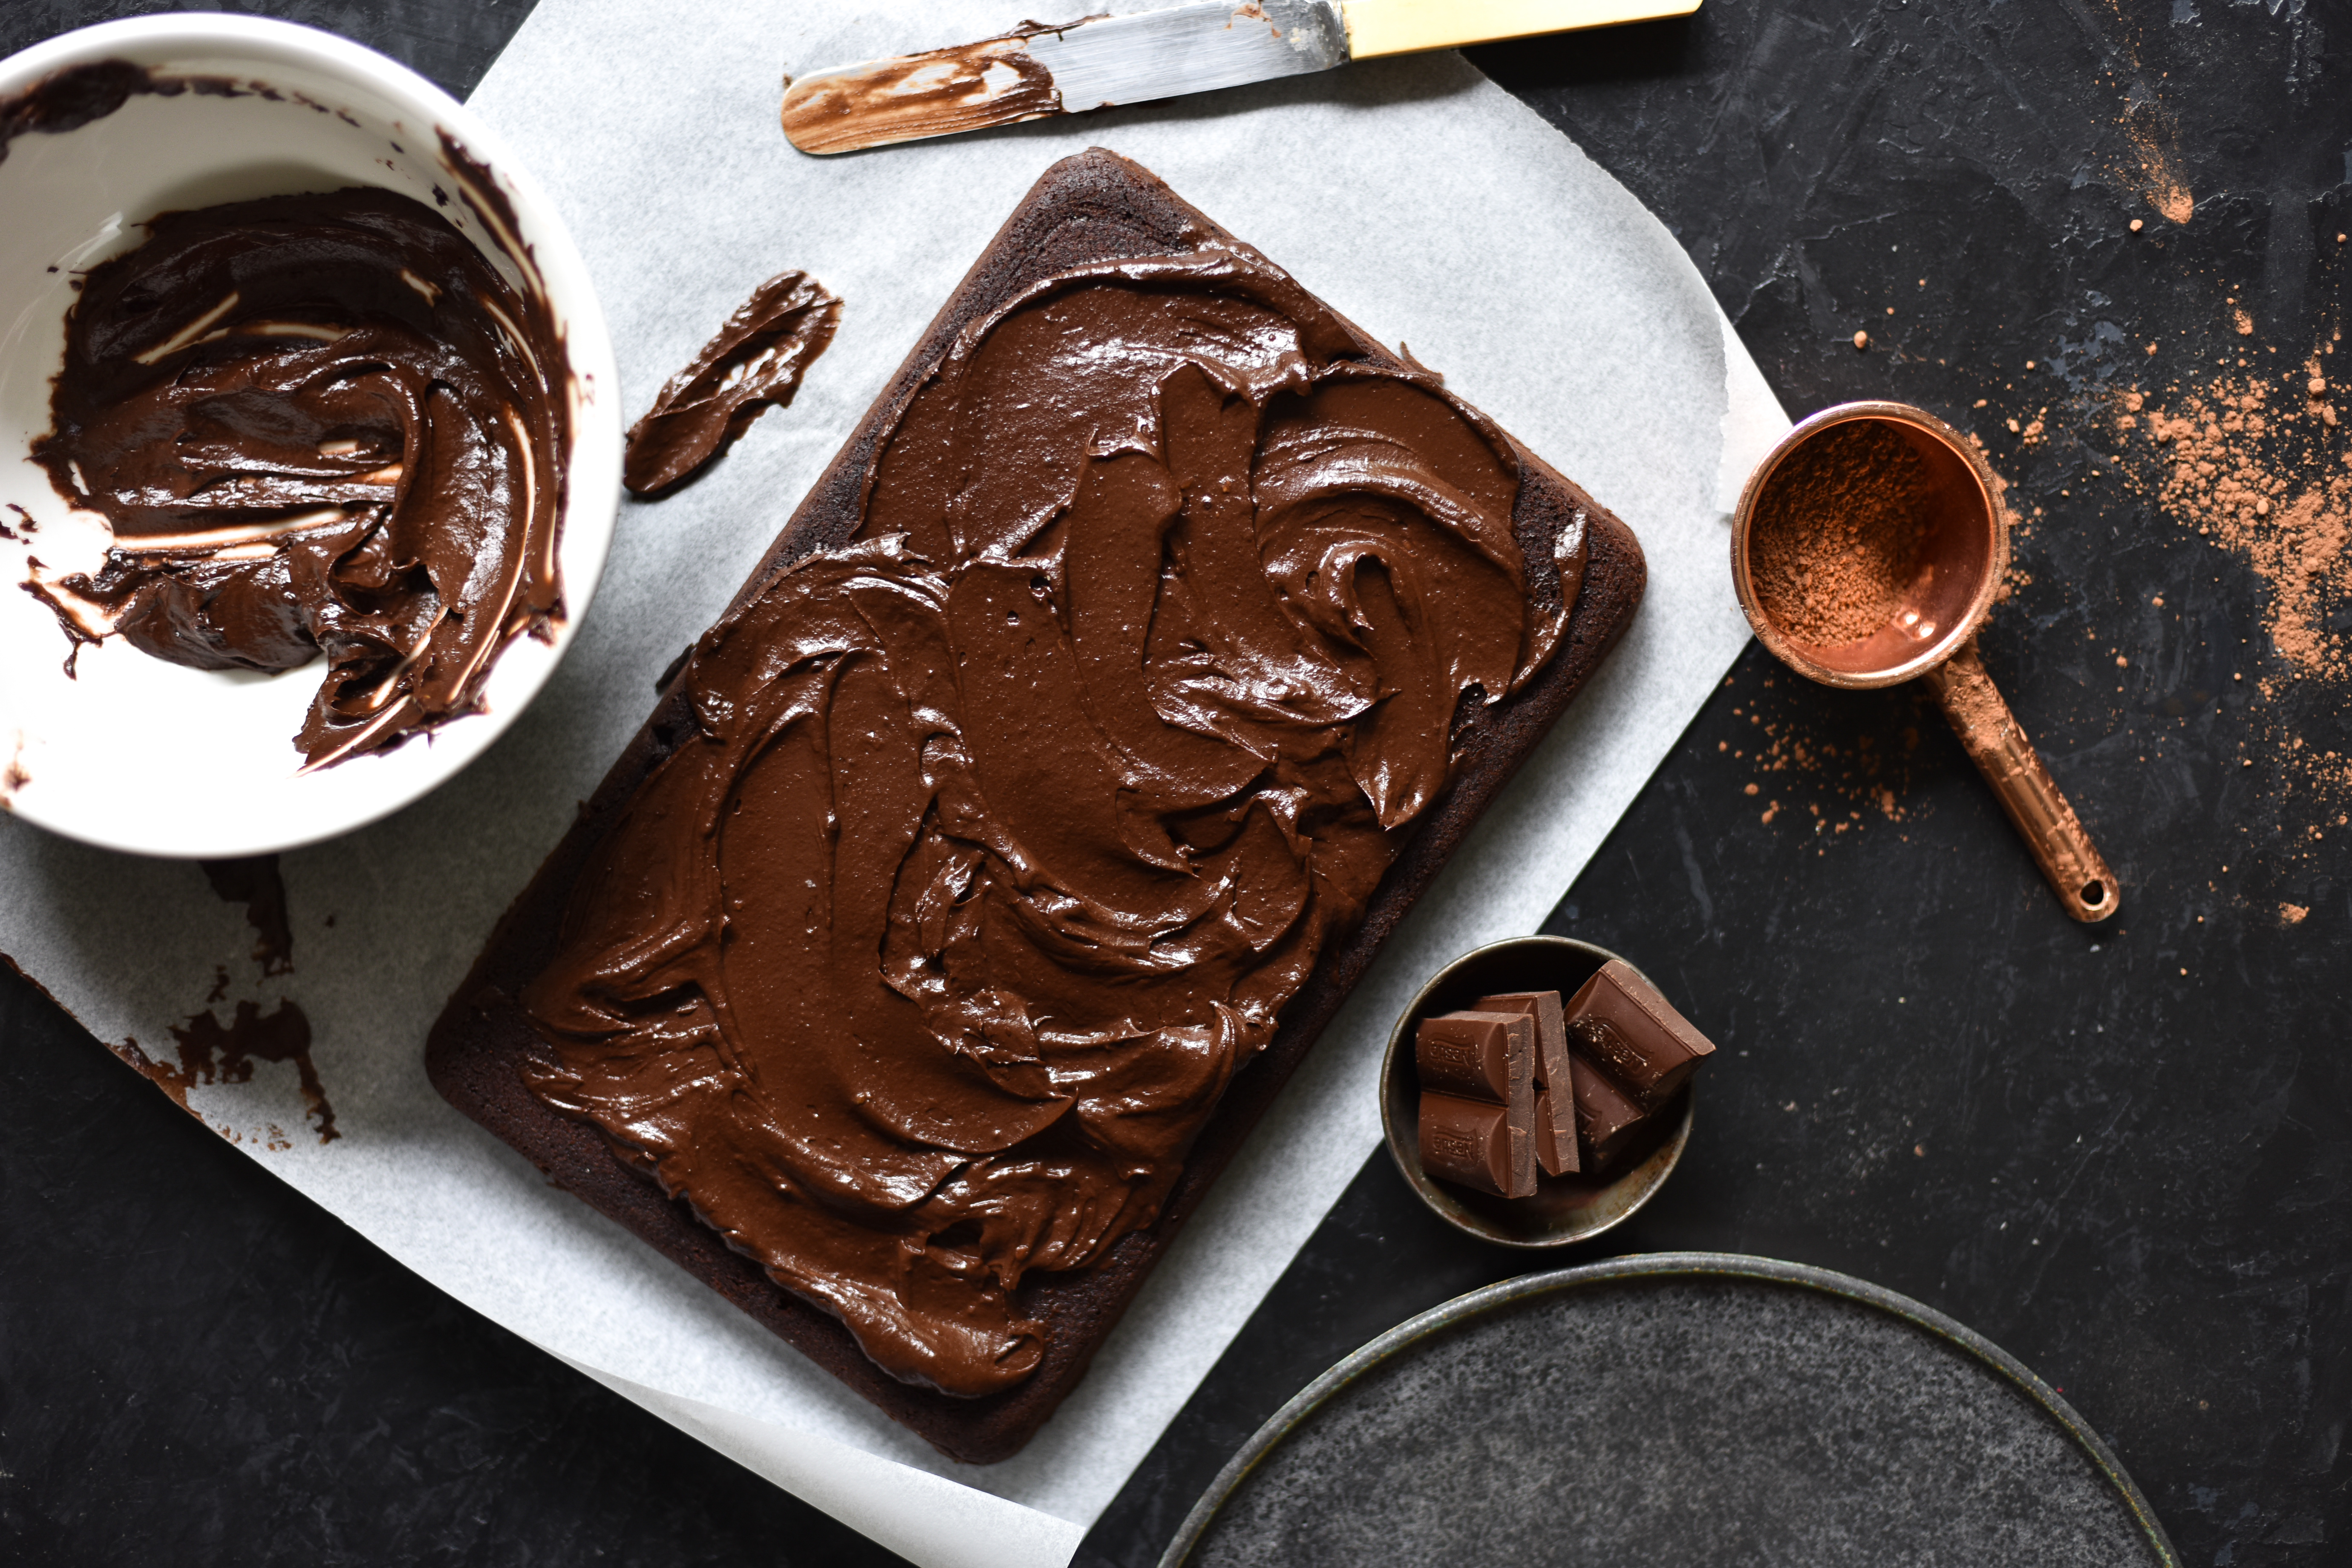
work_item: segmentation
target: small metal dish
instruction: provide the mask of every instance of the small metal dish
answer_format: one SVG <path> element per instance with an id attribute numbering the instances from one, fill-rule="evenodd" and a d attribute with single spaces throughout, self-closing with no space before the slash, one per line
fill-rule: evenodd
<path id="1" fill-rule="evenodd" d="M 1435 1180 L 1425 1173 L 1419 1159 L 1418 1115 L 1420 1087 L 1412 1042 L 1423 1018 L 1466 1007 L 1482 995 L 1508 991 L 1557 990 L 1567 999 L 1617 953 L 1570 938 L 1539 935 L 1509 939 L 1475 950 L 1446 965 L 1417 994 L 1391 1031 L 1381 1071 L 1381 1119 L 1389 1152 L 1410 1185 L 1431 1210 L 1457 1229 L 1496 1245 L 1528 1248 L 1557 1247 L 1591 1239 L 1623 1222 L 1647 1203 L 1673 1172 L 1686 1143 L 1693 1119 L 1693 1086 L 1685 1086 L 1655 1121 L 1654 1144 L 1635 1153 L 1606 1178 L 1539 1175 L 1538 1194 L 1521 1201 L 1496 1198 Z"/>

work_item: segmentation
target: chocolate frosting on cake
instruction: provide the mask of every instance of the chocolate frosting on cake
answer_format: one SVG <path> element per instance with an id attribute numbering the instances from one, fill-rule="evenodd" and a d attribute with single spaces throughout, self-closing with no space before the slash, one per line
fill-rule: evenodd
<path id="1" fill-rule="evenodd" d="M 1453 767 L 1456 721 L 1522 686 L 1554 653 L 1584 565 L 1581 531 L 1562 533 L 1557 560 L 1527 559 L 1512 529 L 1521 464 L 1507 438 L 1423 373 L 1369 362 L 1343 322 L 1253 252 L 1215 248 L 1066 270 L 971 323 L 904 401 L 867 469 L 856 535 L 751 590 L 698 644 L 678 679 L 696 728 L 640 784 L 573 884 L 558 951 L 521 997 L 548 1052 L 525 1069 L 541 1101 L 587 1123 L 781 1283 L 837 1314 L 873 1361 L 899 1379 L 971 1396 L 1014 1386 L 1038 1364 L 1042 1329 L 1019 1310 L 1024 1273 L 1085 1268 L 1156 1215 L 1218 1099 L 1333 944 L 1345 942 Z"/>
<path id="2" fill-rule="evenodd" d="M 199 668 L 292 669 L 326 652 L 330 667 L 296 742 L 312 768 L 386 745 L 474 707 L 488 670 L 506 643 L 562 614 L 556 553 L 570 418 L 566 356 L 544 299 L 509 285 L 446 218 L 417 202 L 385 191 L 357 188 L 232 204 L 157 216 L 145 243 L 92 270 L 68 320 L 67 353 L 52 395 L 53 427 L 34 451 L 69 501 L 106 516 L 115 537 L 96 576 L 34 580 L 78 642 L 117 633 L 152 656 Z M 446 146 L 462 189 L 494 230 L 512 216 L 459 148 Z"/>

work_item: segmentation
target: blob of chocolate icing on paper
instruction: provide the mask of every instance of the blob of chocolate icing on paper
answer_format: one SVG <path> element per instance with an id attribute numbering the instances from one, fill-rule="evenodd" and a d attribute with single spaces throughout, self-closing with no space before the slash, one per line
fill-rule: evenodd
<path id="1" fill-rule="evenodd" d="M 143 244 L 90 271 L 67 321 L 67 351 L 37 457 L 71 504 L 104 515 L 114 537 L 97 574 L 31 582 L 77 645 L 116 633 L 152 656 L 194 668 L 288 671 L 326 653 L 328 669 L 295 742 L 311 768 L 384 747 L 473 709 L 499 652 L 526 630 L 545 637 L 562 611 L 557 554 L 570 417 L 567 360 L 544 298 L 511 286 L 444 216 L 386 191 L 355 188 L 217 205 L 153 218 Z M 488 174 L 444 138 L 461 191 L 493 232 L 511 237 L 513 223 Z"/>
<path id="2" fill-rule="evenodd" d="M 575 882 L 556 953 L 522 998 L 547 1047 L 530 1081 L 545 1104 L 587 1122 L 778 1281 L 840 1317 L 877 1364 L 900 1379 L 969 1396 L 1013 1386 L 1038 1365 L 1043 1331 L 1020 1308 L 1024 1276 L 1087 1268 L 1156 1215 L 1233 1074 L 1266 1043 L 1328 945 L 1347 939 L 1421 816 L 1450 782 L 1458 720 L 1520 688 L 1552 655 L 1583 566 L 1581 531 L 1534 560 L 1513 531 L 1521 462 L 1505 437 L 1423 374 L 1372 362 L 1339 319 L 1255 253 L 1211 249 L 1064 272 L 969 326 L 908 398 L 870 464 L 856 535 L 752 590 L 698 643 L 679 680 L 691 730 L 645 779 Z"/>
<path id="3" fill-rule="evenodd" d="M 667 382 L 647 413 L 627 433 L 623 481 L 634 494 L 656 495 L 680 483 L 719 457 L 768 406 L 789 406 L 808 367 L 831 343 L 843 302 L 804 272 L 791 269 L 761 284 L 687 366 Z"/>

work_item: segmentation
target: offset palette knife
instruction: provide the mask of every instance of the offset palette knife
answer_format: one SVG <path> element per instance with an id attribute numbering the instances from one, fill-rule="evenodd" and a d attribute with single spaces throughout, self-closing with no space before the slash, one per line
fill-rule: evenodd
<path id="1" fill-rule="evenodd" d="M 1353 60 L 1690 14 L 1701 0 L 1203 0 L 1132 15 L 1092 16 L 1061 26 L 1028 23 L 1008 34 L 920 53 L 814 71 L 788 83 L 781 115 L 786 136 L 803 153 L 836 153 L 1122 104 L 1130 104 L 1331 68 Z"/>

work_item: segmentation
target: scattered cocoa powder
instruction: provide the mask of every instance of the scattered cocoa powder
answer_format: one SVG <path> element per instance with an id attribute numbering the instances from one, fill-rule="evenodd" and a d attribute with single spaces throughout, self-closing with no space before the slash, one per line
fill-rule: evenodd
<path id="1" fill-rule="evenodd" d="M 1868 637 L 1895 615 L 1917 569 L 1930 483 L 1926 463 L 1896 427 L 1880 419 L 1853 419 L 1831 426 L 1798 448 L 1778 468 L 1759 500 L 1748 542 L 1751 579 L 1765 611 L 1793 638 L 1818 647 L 1834 647 Z"/>
<path id="2" fill-rule="evenodd" d="M 2158 214 L 2174 225 L 2187 225 L 2195 214 L 2194 194 L 2180 170 L 2175 149 L 2174 129 L 2170 117 L 2148 105 L 2136 114 L 2127 110 L 2124 123 L 2125 135 L 2136 155 L 2137 170 L 2118 170 Z"/>
<path id="3" fill-rule="evenodd" d="M 1769 675 L 1731 710 L 1742 722 L 1736 740 L 1718 741 L 1718 749 L 1748 765 L 1759 777 L 1742 785 L 1743 795 L 1765 803 L 1759 821 L 1769 826 L 1785 806 L 1811 816 L 1812 833 L 1825 841 L 1879 820 L 1904 824 L 1915 812 L 1914 793 L 1924 765 L 1922 725 L 1936 723 L 1933 711 L 1913 688 L 1881 695 L 1876 700 L 1892 708 L 1877 730 L 1868 725 L 1848 738 L 1818 733 L 1805 704 L 1788 705 L 1768 693 L 1777 683 Z"/>
<path id="4" fill-rule="evenodd" d="M 2294 678 L 2352 680 L 2352 648 L 2327 626 L 2331 610 L 2352 597 L 2352 474 L 2333 435 L 2339 424 L 2316 356 L 2307 364 L 2305 384 L 2281 400 L 2261 376 L 2231 377 L 2179 394 L 2168 407 L 2147 407 L 2145 394 L 2126 393 L 2117 422 L 2126 432 L 2144 423 L 2164 463 L 2154 489 L 2162 508 L 2252 565 L 2268 590 L 2263 619 L 2269 641 Z"/>
<path id="5" fill-rule="evenodd" d="M 2320 802 L 2341 826 L 2340 805 L 2352 800 L 2352 756 L 2330 746 L 2324 732 L 2306 737 L 2294 719 L 2263 714 L 2297 685 L 2312 686 L 2333 702 L 2352 692 L 2352 638 L 2344 628 L 2352 602 L 2352 455 L 2326 371 L 2336 344 L 2331 339 L 2293 373 L 2265 374 L 2261 369 L 2218 369 L 2207 379 L 2173 384 L 2158 393 L 2132 387 L 2111 394 L 2111 413 L 2131 483 L 2176 523 L 2246 563 L 2262 585 L 2261 626 L 2269 658 L 2232 675 L 2256 683 L 2264 702 L 2254 713 L 2264 745 L 2242 764 L 2255 768 L 2258 755 L 2284 795 Z M 2252 325 L 2234 298 L 2226 302 L 2225 321 L 2242 336 Z"/>
<path id="6" fill-rule="evenodd" d="M 1801 775 L 1782 780 L 1779 787 L 1793 792 L 1802 789 L 1823 796 L 1829 804 L 1826 815 L 1818 802 L 1807 807 L 1824 824 L 1820 830 L 1843 834 L 1865 820 L 1865 809 L 1888 821 L 1903 822 L 1908 815 L 1906 801 L 1913 786 L 1921 736 L 1917 722 L 1907 723 L 1885 743 L 1866 733 L 1848 746 L 1804 732 L 1790 721 L 1765 724 L 1761 744 L 1741 752 L 1759 773 Z"/>

